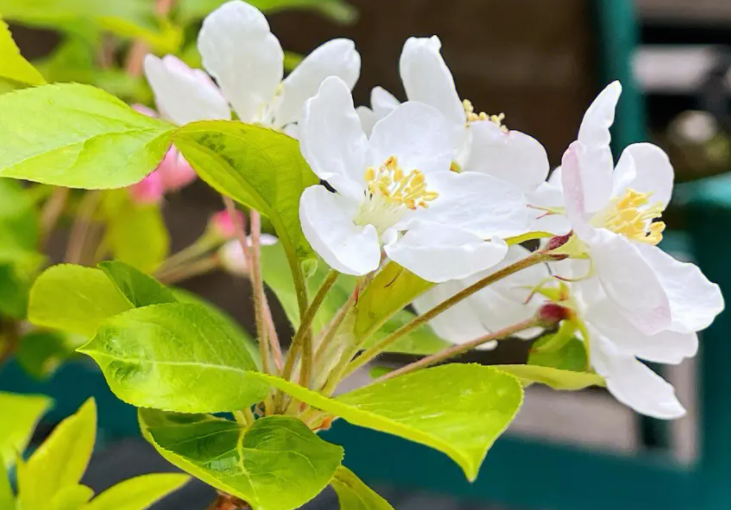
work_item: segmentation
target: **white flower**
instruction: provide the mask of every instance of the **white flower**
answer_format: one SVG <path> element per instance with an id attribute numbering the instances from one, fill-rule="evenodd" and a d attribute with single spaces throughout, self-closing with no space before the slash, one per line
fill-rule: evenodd
<path id="1" fill-rule="evenodd" d="M 543 206 L 549 214 L 564 214 L 569 221 L 562 227 L 571 229 L 581 242 L 580 246 L 591 261 L 591 272 L 596 275 L 606 294 L 628 321 L 647 336 L 667 330 L 697 331 L 695 317 L 703 317 L 704 328 L 723 308 L 723 299 L 717 286 L 709 282 L 695 266 L 679 263 L 656 246 L 662 238 L 664 224 L 658 221 L 671 198 L 674 172 L 666 154 L 659 147 L 646 143 L 632 144 L 623 153 L 615 169 L 611 152 L 609 131 L 621 90 L 620 84 L 616 82 L 606 88 L 589 108 L 582 122 L 578 138 L 565 153 L 561 169 L 551 181 L 530 198 L 534 199 L 543 192 Z M 563 207 L 556 204 L 563 197 Z M 554 202 L 546 205 L 546 197 Z"/>
<path id="2" fill-rule="evenodd" d="M 308 101 L 299 128 L 301 151 L 314 172 L 334 189 L 334 194 L 321 184 L 305 190 L 300 203 L 300 216 L 305 235 L 318 254 L 334 269 L 350 275 L 364 275 L 378 268 L 383 250 L 388 257 L 425 279 L 436 282 L 465 277 L 495 264 L 505 256 L 507 247 L 501 238 L 526 232 L 527 210 L 523 194 L 511 185 L 485 175 L 450 172 L 452 145 L 450 125 L 435 108 L 411 101 L 400 105 L 374 125 L 370 139 L 364 133 L 347 84 L 333 76 L 324 81 L 317 95 Z"/>
<path id="3" fill-rule="evenodd" d="M 489 116 L 483 113 L 475 113 L 472 104 L 467 100 L 460 99 L 451 73 L 440 53 L 441 43 L 437 36 L 429 38 L 409 38 L 404 45 L 400 60 L 400 73 L 408 99 L 432 106 L 444 115 L 454 133 L 453 158 L 454 168 L 464 172 L 477 172 L 499 178 L 516 186 L 526 193 L 534 191 L 546 178 L 549 168 L 547 154 L 541 144 L 533 138 L 518 131 L 509 130 L 502 125 L 503 115 Z M 377 120 L 390 113 L 398 104 L 398 100 L 382 88 L 378 87 L 372 91 L 371 100 L 372 110 L 361 106 L 358 111 L 367 133 Z"/>
<path id="4" fill-rule="evenodd" d="M 437 335 L 448 341 L 456 344 L 465 343 L 525 320 L 533 316 L 546 300 L 538 294 L 529 299 L 533 288 L 549 276 L 548 267 L 543 263 L 528 268 L 503 279 L 465 299 L 428 322 Z M 523 258 L 529 254 L 528 250 L 519 245 L 511 246 L 504 260 L 488 271 L 478 273 L 466 279 L 450 281 L 436 285 L 413 302 L 414 307 L 418 313 L 422 314 L 488 275 Z M 532 338 L 540 331 L 534 327 L 517 335 L 522 338 Z M 496 342 L 483 344 L 482 348 L 494 348 Z"/>
<path id="5" fill-rule="evenodd" d="M 217 82 L 217 87 L 205 72 L 191 68 L 175 57 L 169 55 L 161 59 L 149 54 L 145 60 L 145 71 L 161 113 L 172 122 L 182 125 L 193 121 L 231 118 L 230 105 L 240 120 L 249 123 L 258 123 L 282 129 L 299 120 L 304 102 L 316 93 L 323 80 L 329 76 L 340 76 L 352 90 L 360 74 L 360 58 L 352 41 L 345 39 L 332 40 L 315 49 L 286 79 L 282 80 L 284 55 L 278 39 L 274 36 L 264 15 L 254 7 L 240 0 L 232 0 L 212 12 L 204 21 L 199 35 L 198 46 L 204 67 Z"/>

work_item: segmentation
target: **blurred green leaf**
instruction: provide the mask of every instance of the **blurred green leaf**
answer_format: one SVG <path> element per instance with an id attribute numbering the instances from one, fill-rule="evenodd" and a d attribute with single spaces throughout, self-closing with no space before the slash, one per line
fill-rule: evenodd
<path id="1" fill-rule="evenodd" d="M 91 356 L 100 366 L 111 389 L 121 400 L 139 407 L 148 407 L 181 412 L 221 412 L 238 410 L 259 402 L 269 393 L 268 386 L 253 376 L 258 368 L 244 346 L 245 342 L 230 325 L 202 306 L 185 303 L 169 303 L 139 308 L 111 317 L 100 325 L 94 338 L 78 351 Z"/>
<path id="2" fill-rule="evenodd" d="M 445 341 L 436 335 L 429 326 L 425 324 L 408 334 L 401 337 L 394 343 L 383 351 L 387 352 L 420 355 L 428 355 L 433 354 L 453 345 Z M 402 310 L 389 319 L 365 344 L 363 349 L 367 349 L 379 341 L 402 327 L 416 318 L 415 314 L 405 310 Z"/>
<path id="3" fill-rule="evenodd" d="M 27 89 L 0 96 L 0 135 L 3 140 L 3 150 L 0 154 L 0 176 L 17 178 L 61 186 L 94 189 L 124 187 L 138 182 L 155 169 L 167 151 L 173 126 L 138 113 L 118 99 L 103 91 L 86 85 L 64 84 Z"/>
<path id="4" fill-rule="evenodd" d="M 129 202 L 118 215 L 110 219 L 105 240 L 114 258 L 138 269 L 147 272 L 152 272 L 166 259 L 169 252 L 170 239 L 160 206 L 152 204 L 139 205 Z"/>
<path id="5" fill-rule="evenodd" d="M 0 78 L 14 82 L 22 86 L 29 86 L 46 84 L 43 76 L 20 54 L 20 50 L 15 43 L 8 27 L 4 21 L 0 20 Z"/>
<path id="6" fill-rule="evenodd" d="M 543 384 L 558 390 L 580 390 L 592 386 L 605 386 L 604 379 L 600 376 L 594 373 L 583 371 L 577 371 L 565 370 L 549 367 L 533 365 L 497 365 L 493 368 L 514 375 L 526 386 L 535 383 Z"/>
<path id="7" fill-rule="evenodd" d="M 6 463 L 1 453 L 0 456 L 0 508 L 7 510 L 16 510 L 15 499 L 8 474 L 5 468 Z"/>
<path id="8" fill-rule="evenodd" d="M 74 415 L 62 421 L 32 455 L 27 462 L 18 466 L 18 485 L 19 501 L 23 510 L 46 510 L 48 503 L 65 488 L 77 486 L 86 469 L 93 450 L 96 434 L 96 406 L 93 399 L 88 399 Z"/>
<path id="9" fill-rule="evenodd" d="M 330 481 L 343 456 L 343 448 L 329 443 L 321 439 L 296 417 L 274 416 L 257 419 L 249 429 L 237 423 L 208 415 L 189 415 L 166 413 L 149 409 L 139 409 L 139 416 L 142 433 L 168 461 L 212 486 L 242 499 L 258 510 L 290 510 L 298 508 L 321 492 Z"/>
<path id="10" fill-rule="evenodd" d="M 63 488 L 51 499 L 49 506 L 50 510 L 79 510 L 80 507 L 89 501 L 94 495 L 94 491 L 89 487 L 82 485 L 71 485 Z"/>
<path id="11" fill-rule="evenodd" d="M 357 19 L 358 14 L 356 9 L 343 0 L 249 0 L 248 2 L 265 13 L 269 13 L 291 9 L 313 10 L 340 23 L 352 23 Z M 197 19 L 201 19 L 217 8 L 224 4 L 227 0 L 179 0 L 179 16 L 185 23 Z"/>
<path id="12" fill-rule="evenodd" d="M 140 476 L 121 482 L 102 493 L 89 503 L 78 510 L 143 510 L 169 494 L 177 490 L 189 481 L 190 477 L 182 474 L 172 473 L 163 473 L 161 474 L 149 474 Z"/>
<path id="13" fill-rule="evenodd" d="M 0 420 L 0 456 L 4 460 L 6 468 L 13 465 L 17 456 L 24 451 L 39 420 L 52 404 L 52 400 L 46 396 L 16 394 L 0 392 L 0 415 L 5 416 L 13 416 L 12 420 L 6 419 Z"/>
<path id="14" fill-rule="evenodd" d="M 31 289 L 28 319 L 32 324 L 78 334 L 90 338 L 95 334 L 100 323 L 106 319 L 131 309 L 133 307 L 102 270 L 67 264 L 61 264 L 48 269 L 39 276 Z"/>
<path id="15" fill-rule="evenodd" d="M 549 334 L 543 336 L 533 344 L 528 357 L 527 364 L 532 365 L 550 367 L 558 369 L 580 372 L 586 371 L 588 364 L 586 349 L 583 342 L 572 335 L 567 342 L 560 339 L 561 345 L 557 350 L 552 349 L 544 350 L 542 348 L 551 344 L 555 345 L 556 334 Z"/>
<path id="16" fill-rule="evenodd" d="M 32 331 L 22 337 L 15 355 L 16 359 L 26 372 L 36 378 L 41 379 L 51 376 L 62 363 L 76 355 L 75 350 L 88 340 L 85 336 L 65 333 L 58 331 Z"/>
<path id="17" fill-rule="evenodd" d="M 331 482 L 331 484 L 337 495 L 341 510 L 393 510 L 393 507 L 384 499 L 359 479 L 353 472 L 341 465 L 337 470 Z"/>
<path id="18" fill-rule="evenodd" d="M 449 364 L 418 371 L 358 389 L 334 398 L 330 398 L 283 379 L 263 374 L 256 375 L 302 402 L 340 417 L 353 424 L 392 434 L 433 448 L 446 454 L 460 466 L 470 481 L 475 479 L 489 448 L 513 420 L 523 402 L 523 390 L 518 378 L 490 367 L 473 364 Z"/>

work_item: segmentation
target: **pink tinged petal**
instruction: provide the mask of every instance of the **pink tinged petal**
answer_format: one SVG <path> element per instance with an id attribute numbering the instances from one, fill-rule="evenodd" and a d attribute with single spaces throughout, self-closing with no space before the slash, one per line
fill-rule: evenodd
<path id="1" fill-rule="evenodd" d="M 158 169 L 162 176 L 164 186 L 167 191 L 178 191 L 196 180 L 197 176 L 196 172 L 175 147 L 171 147 L 166 154 Z"/>
<path id="2" fill-rule="evenodd" d="M 491 332 L 482 324 L 477 310 L 473 307 L 469 298 L 468 298 L 430 320 L 428 324 L 438 336 L 447 341 L 456 344 L 462 344 L 486 335 Z M 413 306 L 419 314 L 423 314 L 464 289 L 464 285 L 458 281 L 450 281 L 436 285 L 413 302 Z M 491 342 L 480 347 L 484 348 L 494 348 L 498 343 Z"/>
<path id="3" fill-rule="evenodd" d="M 152 55 L 146 55 L 144 63 L 145 74 L 154 94 L 158 108 L 164 117 L 179 125 L 201 120 L 222 119 L 230 119 L 231 115 L 228 105 L 218 89 L 206 74 L 199 70 L 191 69 L 174 56 L 169 55 L 161 59 Z"/>
<path id="4" fill-rule="evenodd" d="M 621 86 L 618 82 L 614 82 L 604 89 L 587 110 L 581 125 L 575 150 L 582 179 L 584 210 L 588 212 L 595 212 L 603 208 L 611 196 L 612 186 L 613 159 L 610 147 L 611 136 L 609 130 L 614 120 L 614 113 L 621 91 Z"/>
<path id="5" fill-rule="evenodd" d="M 203 66 L 217 81 L 222 91 L 242 121 L 251 122 L 263 113 L 263 109 L 273 100 L 283 76 L 283 52 L 278 40 L 270 31 L 269 25 L 263 14 L 256 8 L 240 0 L 231 0 L 214 11 L 204 20 L 198 39 L 198 48 L 202 58 Z"/>
<path id="6" fill-rule="evenodd" d="M 368 151 L 368 142 L 353 104 L 351 93 L 346 83 L 336 77 L 330 77 L 325 80 L 320 87 L 318 94 L 306 102 L 302 121 L 298 124 L 301 152 L 317 176 L 334 186 L 338 191 L 342 191 L 333 180 L 341 180 L 362 183 Z"/>
<path id="7" fill-rule="evenodd" d="M 409 100 L 425 103 L 439 110 L 455 129 L 463 127 L 466 120 L 464 108 L 457 92 L 453 77 L 443 58 L 440 53 L 441 43 L 437 35 L 430 38 L 418 38 L 412 37 L 407 40 L 402 51 L 399 64 L 401 78 Z"/>
<path id="8" fill-rule="evenodd" d="M 434 108 L 425 104 L 414 102 L 407 102 L 400 105 L 389 114 L 375 124 L 369 142 L 371 150 L 371 164 L 380 165 L 392 156 L 397 156 L 399 165 L 407 172 L 417 169 L 425 174 L 429 184 L 429 174 L 450 171 L 453 148 L 450 127 L 442 114 Z"/>
<path id="9" fill-rule="evenodd" d="M 507 245 L 498 238 L 488 242 L 465 230 L 444 225 L 422 224 L 410 230 L 397 241 L 383 248 L 390 259 L 428 281 L 437 283 L 464 278 L 493 266 L 502 260 L 508 251 Z"/>
<path id="10" fill-rule="evenodd" d="M 618 401 L 639 413 L 660 419 L 676 419 L 685 415 L 685 409 L 677 398 L 674 387 L 634 357 L 618 350 L 610 341 L 593 330 L 591 342 L 592 362 L 596 372 L 606 379 L 607 388 Z"/>
<path id="11" fill-rule="evenodd" d="M 680 262 L 656 246 L 642 245 L 639 249 L 643 257 L 654 270 L 669 298 L 672 320 L 672 329 L 682 332 L 693 332 L 705 329 L 712 323 L 716 316 L 724 310 L 724 298 L 718 285 L 709 281 L 695 264 Z"/>
<path id="12" fill-rule="evenodd" d="M 592 177 L 582 170 L 578 154 L 583 149 L 578 142 L 574 142 L 563 155 L 560 177 L 563 191 L 565 212 L 573 230 L 581 237 L 590 235 L 591 230 L 588 222 L 591 216 L 586 204 L 587 194 L 587 180 Z M 611 187 L 608 192 L 611 193 Z"/>
<path id="13" fill-rule="evenodd" d="M 351 90 L 359 78 L 361 63 L 360 55 L 356 50 L 353 41 L 346 39 L 336 39 L 327 42 L 317 48 L 300 63 L 282 83 L 281 99 L 276 110 L 275 118 L 277 126 L 282 126 L 299 120 L 305 101 L 316 94 L 323 81 L 330 76 L 336 76 L 342 79 Z"/>
<path id="14" fill-rule="evenodd" d="M 330 267 L 345 274 L 360 276 L 367 274 L 377 269 L 380 263 L 381 251 L 377 232 L 373 226 L 358 227 L 352 221 L 358 210 L 359 204 L 341 195 L 329 192 L 324 186 L 317 185 L 305 189 L 300 201 L 300 218 L 305 236 L 315 250 Z"/>
<path id="15" fill-rule="evenodd" d="M 589 246 L 589 250 L 594 269 L 607 295 L 619 308 L 625 317 L 644 334 L 651 335 L 670 328 L 671 322 L 671 310 L 668 295 L 656 273 L 635 244 L 624 237 L 604 229 L 595 229 Z"/>
<path id="16" fill-rule="evenodd" d="M 505 132 L 495 124 L 489 121 L 478 121 L 470 124 L 469 129 L 472 133 L 472 137 L 470 155 L 464 167 L 464 171 L 483 173 L 510 183 L 518 187 L 526 193 L 533 191 L 546 180 L 549 170 L 549 164 L 547 154 L 542 145 L 536 139 L 517 131 L 511 131 Z"/>
<path id="17" fill-rule="evenodd" d="M 156 204 L 161 202 L 165 193 L 165 189 L 161 173 L 157 171 L 154 171 L 138 183 L 128 188 L 132 201 L 139 205 Z"/>
<path id="18" fill-rule="evenodd" d="M 132 107 L 135 111 L 149 117 L 153 118 L 157 118 L 158 116 L 157 112 L 154 110 L 144 105 L 140 104 L 136 104 L 132 105 Z"/>
<path id="19" fill-rule="evenodd" d="M 506 237 L 522 234 L 530 230 L 527 202 L 524 195 L 517 187 L 505 182 L 489 176 L 475 173 L 463 173 L 446 172 L 427 176 L 427 189 L 435 191 L 440 195 L 428 204 L 429 208 L 417 210 L 413 216 L 416 220 L 460 228 L 487 240 L 493 236 Z"/>
<path id="20" fill-rule="evenodd" d="M 623 152 L 614 172 L 613 196 L 619 196 L 628 188 L 645 193 L 651 192 L 650 203 L 660 202 L 665 208 L 670 201 L 672 194 L 674 178 L 674 171 L 667 155 L 663 150 L 653 144 L 645 143 L 639 143 L 628 146 Z"/>
<path id="21" fill-rule="evenodd" d="M 622 352 L 652 362 L 672 364 L 678 364 L 687 358 L 695 356 L 698 350 L 698 339 L 696 333 L 681 333 L 673 331 L 664 331 L 651 335 L 645 335 L 626 319 L 616 305 L 609 300 L 605 298 L 592 303 L 583 313 L 586 322 L 590 323 Z"/>

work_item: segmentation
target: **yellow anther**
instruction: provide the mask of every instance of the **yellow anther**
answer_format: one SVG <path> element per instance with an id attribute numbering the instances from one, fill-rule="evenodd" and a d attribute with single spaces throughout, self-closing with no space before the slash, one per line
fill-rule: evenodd
<path id="1" fill-rule="evenodd" d="M 463 106 L 466 116 L 467 123 L 479 121 L 487 121 L 491 122 L 500 128 L 503 132 L 508 133 L 508 128 L 502 124 L 505 118 L 505 114 L 501 113 L 497 115 L 489 115 L 484 112 L 476 113 L 473 105 L 471 101 L 467 99 L 463 99 Z"/>
<path id="2" fill-rule="evenodd" d="M 663 207 L 661 203 L 650 204 L 651 193 L 643 193 L 628 188 L 621 196 L 613 199 L 611 204 L 604 212 L 599 214 L 596 224 L 635 241 L 656 245 L 662 240 L 662 234 L 666 225 L 660 221 L 654 221 L 661 217 Z"/>
<path id="3" fill-rule="evenodd" d="M 407 175 L 398 164 L 398 159 L 392 155 L 379 168 L 370 167 L 365 171 L 364 176 L 368 191 L 373 199 L 377 198 L 383 201 L 385 207 L 403 206 L 411 210 L 415 210 L 420 207 L 427 208 L 427 202 L 435 200 L 439 194 L 434 191 L 427 191 L 427 184 L 424 174 L 418 170 L 413 170 Z"/>

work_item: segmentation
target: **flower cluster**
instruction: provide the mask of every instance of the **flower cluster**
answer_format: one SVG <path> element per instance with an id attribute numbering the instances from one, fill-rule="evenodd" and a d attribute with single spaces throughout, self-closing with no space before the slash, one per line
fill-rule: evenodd
<path id="1" fill-rule="evenodd" d="M 532 317 L 546 304 L 559 305 L 567 314 L 561 318 L 586 348 L 588 368 L 605 378 L 609 391 L 620 401 L 645 414 L 661 418 L 675 418 L 685 413 L 671 386 L 639 360 L 675 364 L 697 353 L 697 332 L 708 326 L 724 306 L 720 291 L 694 265 L 677 261 L 658 247 L 665 226 L 660 219 L 672 196 L 673 169 L 662 149 L 645 142 L 628 147 L 615 166 L 610 148 L 610 130 L 621 91 L 620 83 L 611 83 L 587 110 L 575 141 L 564 153 L 561 167 L 550 172 L 546 151 L 536 139 L 505 126 L 505 115 L 478 112 L 469 100 L 459 96 L 452 74 L 441 55 L 439 38 L 409 38 L 404 45 L 398 66 L 408 101 L 402 103 L 380 86 L 371 91 L 371 107 L 355 106 L 351 93 L 360 73 L 360 59 L 352 41 L 337 39 L 321 45 L 283 80 L 283 52 L 263 15 L 249 4 L 235 0 L 222 6 L 204 21 L 198 44 L 205 70 L 192 70 L 174 57 L 147 57 L 144 66 L 162 116 L 178 125 L 208 119 L 236 119 L 278 129 L 299 140 L 302 155 L 322 183 L 305 189 L 298 207 L 303 233 L 318 255 L 336 272 L 359 277 L 374 273 L 389 259 L 435 286 L 414 301 L 414 308 L 424 314 L 487 276 L 531 256 L 520 241 L 543 238 L 540 251 L 554 256 L 501 279 L 459 302 L 429 322 L 438 335 L 454 343 L 468 342 Z M 518 334 L 533 339 L 542 330 L 531 326 Z"/>

